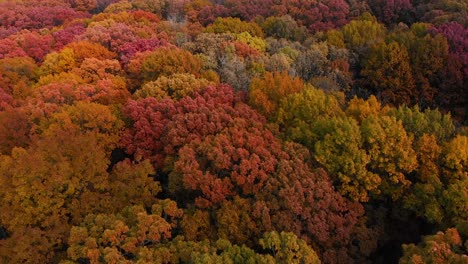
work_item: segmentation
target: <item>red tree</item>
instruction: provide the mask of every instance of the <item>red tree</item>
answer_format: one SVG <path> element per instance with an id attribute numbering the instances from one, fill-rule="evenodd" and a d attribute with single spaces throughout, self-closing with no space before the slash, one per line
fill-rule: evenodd
<path id="1" fill-rule="evenodd" d="M 129 154 L 134 154 L 139 157 L 150 158 L 157 164 L 157 168 L 162 168 L 166 157 L 177 153 L 178 149 L 193 140 L 217 133 L 224 127 L 233 122 L 234 117 L 242 117 L 257 122 L 264 122 L 264 118 L 257 114 L 246 105 L 241 103 L 241 99 L 229 86 L 221 85 L 217 87 L 208 87 L 201 93 L 196 93 L 193 97 L 187 97 L 177 101 L 166 99 L 159 101 L 154 98 L 148 98 L 135 101 L 129 101 L 122 112 L 133 121 L 133 125 L 123 134 L 122 142 Z"/>
<path id="2" fill-rule="evenodd" d="M 253 241 L 250 236 L 261 233 L 266 229 L 286 230 L 292 231 L 311 242 L 329 263 L 349 260 L 347 249 L 351 240 L 354 228 L 363 212 L 362 207 L 357 203 L 348 201 L 335 192 L 327 175 L 322 171 L 314 172 L 306 163 L 310 159 L 308 151 L 296 144 L 286 144 L 277 139 L 269 129 L 263 118 L 242 102 L 240 97 L 233 92 L 231 88 L 223 85 L 219 87 L 209 87 L 203 92 L 176 102 L 166 99 L 159 101 L 149 98 L 129 102 L 124 110 L 124 114 L 131 120 L 132 124 L 123 135 L 122 142 L 130 154 L 134 154 L 137 159 L 150 158 L 155 162 L 157 168 L 162 168 L 168 173 L 169 193 L 182 203 L 199 208 L 195 215 L 213 214 L 210 222 L 210 216 L 204 220 L 198 219 L 200 231 L 192 230 L 190 223 L 198 225 L 188 218 L 184 229 L 190 230 L 190 237 L 199 237 L 196 232 L 207 232 L 218 225 L 219 232 L 239 242 Z M 239 225 L 242 218 L 227 219 L 221 214 L 217 214 L 218 209 L 230 214 L 236 207 L 252 209 L 250 224 L 244 223 L 253 232 L 234 234 L 228 230 L 231 225 Z M 224 204 L 237 197 L 241 199 L 233 204 Z"/>

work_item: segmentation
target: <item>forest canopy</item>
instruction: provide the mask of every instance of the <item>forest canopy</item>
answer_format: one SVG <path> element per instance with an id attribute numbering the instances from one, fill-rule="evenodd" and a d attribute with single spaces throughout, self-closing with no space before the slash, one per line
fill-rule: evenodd
<path id="1" fill-rule="evenodd" d="M 350 0 L 121 0 L 0 0 L 0 263 L 312 263 L 468 263 L 468 6 L 464 0 Z"/>

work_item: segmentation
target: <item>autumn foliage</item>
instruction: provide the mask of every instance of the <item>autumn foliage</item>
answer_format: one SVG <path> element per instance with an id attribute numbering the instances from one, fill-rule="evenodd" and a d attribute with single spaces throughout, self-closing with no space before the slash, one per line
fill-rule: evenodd
<path id="1" fill-rule="evenodd" d="M 151 0 L 6 0 L 0 2 L 0 263 L 330 263 L 468 263 L 468 176 L 467 79 L 468 73 L 466 4 L 461 1 L 364 0 L 360 1 L 328 0 Z"/>

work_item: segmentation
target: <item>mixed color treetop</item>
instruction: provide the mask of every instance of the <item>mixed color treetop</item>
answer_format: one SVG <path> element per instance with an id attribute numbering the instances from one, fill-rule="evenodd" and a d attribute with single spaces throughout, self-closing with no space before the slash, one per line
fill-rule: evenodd
<path id="1" fill-rule="evenodd" d="M 464 0 L 141 0 L 0 0 L 0 263 L 332 263 L 468 263 L 468 6 Z"/>

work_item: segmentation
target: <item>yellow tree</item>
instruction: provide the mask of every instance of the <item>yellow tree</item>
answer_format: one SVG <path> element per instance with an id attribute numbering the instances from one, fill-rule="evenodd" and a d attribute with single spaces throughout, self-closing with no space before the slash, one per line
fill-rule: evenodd
<path id="1" fill-rule="evenodd" d="M 146 205 L 152 204 L 154 197 L 161 188 L 147 175 L 154 173 L 152 166 L 146 161 L 136 164 L 126 162 L 115 165 L 111 175 L 108 158 L 117 141 L 121 123 L 108 107 L 92 103 L 76 103 L 44 118 L 35 130 L 34 141 L 26 148 L 13 148 L 10 155 L 0 156 L 0 183 L 3 187 L 0 191 L 0 207 L 3 212 L 0 221 L 0 226 L 4 227 L 11 236 L 0 242 L 0 261 L 8 263 L 44 263 L 51 262 L 55 254 L 60 251 L 67 242 L 68 234 L 72 225 L 80 223 L 87 214 L 95 213 L 114 212 L 120 210 L 130 202 Z"/>
<path id="2" fill-rule="evenodd" d="M 366 100 L 356 97 L 352 98 L 348 103 L 346 110 L 346 115 L 355 119 L 361 125 L 362 121 L 371 116 L 377 116 L 384 110 L 379 102 L 375 96 L 372 95 Z"/>
<path id="3" fill-rule="evenodd" d="M 169 76 L 160 76 L 157 80 L 149 82 L 143 85 L 141 89 L 137 90 L 134 95 L 138 98 L 154 97 L 158 99 L 167 98 L 171 98 L 175 100 L 178 100 L 184 97 L 189 96 L 195 93 L 200 91 L 210 85 L 216 84 L 203 78 L 197 78 L 194 74 L 181 73 L 177 73 Z"/>
<path id="4" fill-rule="evenodd" d="M 207 27 L 203 32 L 212 33 L 218 33 L 216 34 L 225 33 L 229 33 L 236 34 L 244 32 L 248 32 L 251 36 L 263 38 L 264 34 L 260 26 L 254 22 L 248 22 L 242 21 L 238 18 L 231 18 L 233 17 L 224 18 L 218 17 L 214 22 L 214 23 Z"/>
<path id="5" fill-rule="evenodd" d="M 361 127 L 361 131 L 364 141 L 363 145 L 371 159 L 368 167 L 371 172 L 379 174 L 382 179 L 380 190 L 384 195 L 392 197 L 395 200 L 401 197 L 403 192 L 412 183 L 407 179 L 407 175 L 415 170 L 418 166 L 415 152 L 412 147 L 413 137 L 407 134 L 401 122 L 392 117 L 386 116 L 381 116 L 377 117 L 370 117 L 363 121 Z"/>
<path id="6" fill-rule="evenodd" d="M 127 207 L 117 214 L 89 214 L 80 225 L 75 226 L 71 228 L 69 240 L 70 246 L 67 250 L 68 258 L 73 261 L 86 260 L 92 263 L 99 263 L 103 261 L 107 263 L 134 263 L 129 260 L 131 255 L 141 258 L 145 258 L 145 254 L 149 246 L 154 246 L 172 237 L 172 229 L 175 225 L 182 214 L 182 210 L 178 208 L 175 202 L 168 200 L 161 200 L 152 205 L 149 210 L 142 206 L 133 206 Z"/>
<path id="7" fill-rule="evenodd" d="M 304 88 L 304 84 L 300 78 L 293 78 L 286 72 L 266 72 L 263 77 L 252 79 L 250 90 L 249 104 L 262 114 L 272 120 L 275 118 L 281 100 L 290 94 L 299 92 Z"/>
<path id="8" fill-rule="evenodd" d="M 202 68 L 202 64 L 201 60 L 193 55 L 188 51 L 176 48 L 170 48 L 162 47 L 150 52 L 141 53 L 133 58 L 128 65 L 128 71 L 131 79 L 134 83 L 133 87 L 138 87 L 138 85 L 157 80 L 161 76 L 169 76 L 178 73 L 185 73 L 199 75 Z"/>

